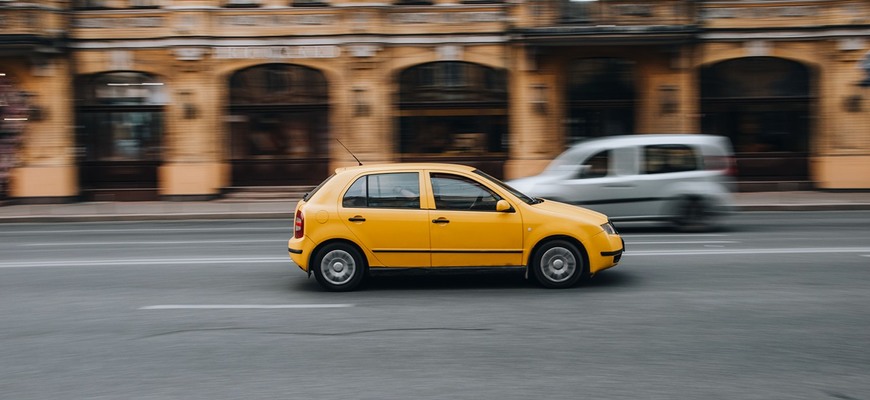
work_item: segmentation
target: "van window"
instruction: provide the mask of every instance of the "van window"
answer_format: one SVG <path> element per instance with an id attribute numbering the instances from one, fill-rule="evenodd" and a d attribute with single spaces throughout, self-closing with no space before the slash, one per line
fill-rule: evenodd
<path id="1" fill-rule="evenodd" d="M 580 178 L 594 178 L 603 177 L 609 175 L 611 152 L 610 150 L 605 150 L 590 157 L 583 162 L 583 168 L 581 172 Z"/>
<path id="2" fill-rule="evenodd" d="M 653 145 L 644 147 L 644 174 L 654 174 L 691 171 L 699 170 L 699 158 L 695 150 L 688 146 L 682 145 Z"/>

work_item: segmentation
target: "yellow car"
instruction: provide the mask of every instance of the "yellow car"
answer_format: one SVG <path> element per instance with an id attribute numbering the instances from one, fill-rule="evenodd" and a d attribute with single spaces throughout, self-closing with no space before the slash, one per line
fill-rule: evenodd
<path id="1" fill-rule="evenodd" d="M 571 205 L 528 197 L 489 175 L 468 166 L 432 163 L 399 163 L 341 168 L 301 199 L 295 208 L 294 233 L 288 244 L 290 258 L 328 291 L 349 291 L 358 287 L 371 270 L 397 268 L 523 268 L 545 288 L 570 288 L 583 278 L 617 265 L 624 250 L 624 242 L 606 216 L 597 212 Z"/>

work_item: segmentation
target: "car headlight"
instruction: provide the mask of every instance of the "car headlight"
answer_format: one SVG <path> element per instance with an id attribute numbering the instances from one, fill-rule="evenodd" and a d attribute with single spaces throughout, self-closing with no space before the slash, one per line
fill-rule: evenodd
<path id="1" fill-rule="evenodd" d="M 616 228 L 614 226 L 609 220 L 607 223 L 601 225 L 601 227 L 607 234 L 612 235 L 617 234 Z"/>

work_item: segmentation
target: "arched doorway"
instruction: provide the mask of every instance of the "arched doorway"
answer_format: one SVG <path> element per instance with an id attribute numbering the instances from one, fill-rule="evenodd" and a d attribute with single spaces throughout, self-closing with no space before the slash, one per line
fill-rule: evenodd
<path id="1" fill-rule="evenodd" d="M 4 199 L 9 196 L 9 180 L 11 172 L 18 162 L 18 152 L 21 142 L 21 136 L 28 118 L 29 108 L 26 94 L 22 92 L 13 78 L 0 70 L 0 200 Z"/>
<path id="2" fill-rule="evenodd" d="M 720 62 L 701 69 L 701 105 L 703 133 L 728 136 L 734 145 L 737 158 L 737 177 L 743 181 L 761 181 L 794 182 L 808 181 L 808 158 L 810 139 L 810 110 L 812 101 L 810 83 L 810 70 L 801 63 L 773 57 L 749 57 Z"/>
<path id="3" fill-rule="evenodd" d="M 574 61 L 569 65 L 567 75 L 568 81 L 566 98 L 568 119 L 566 145 L 590 138 L 634 133 L 635 97 L 634 63 L 628 60 L 616 58 L 591 58 Z"/>
<path id="4" fill-rule="evenodd" d="M 445 61 L 418 65 L 402 71 L 399 77 L 399 90 L 398 145 L 401 161 L 426 161 L 451 162 L 472 165 L 498 178 L 504 176 L 503 168 L 507 155 L 507 136 L 508 128 L 506 71 L 466 62 Z"/>
<path id="5" fill-rule="evenodd" d="M 328 150 L 329 126 L 328 85 L 323 73 L 312 68 L 286 64 L 263 64 L 238 71 L 230 77 L 230 152 L 233 186 L 276 186 L 317 184 L 328 175 L 329 163 Z"/>
<path id="6" fill-rule="evenodd" d="M 163 159 L 164 108 L 168 101 L 164 84 L 159 77 L 139 72 L 109 72 L 77 78 L 76 86 L 78 105 L 76 113 L 77 158 L 82 194 L 86 199 L 107 200 L 152 200 L 158 198 L 158 169 Z"/>

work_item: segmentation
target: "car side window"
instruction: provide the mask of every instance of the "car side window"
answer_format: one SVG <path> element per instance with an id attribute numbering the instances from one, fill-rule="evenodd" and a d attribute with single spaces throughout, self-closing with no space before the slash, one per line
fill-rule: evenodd
<path id="1" fill-rule="evenodd" d="M 644 174 L 654 174 L 678 172 L 693 171 L 699 169 L 699 158 L 695 150 L 688 146 L 684 145 L 653 145 L 644 147 Z"/>
<path id="2" fill-rule="evenodd" d="M 598 153 L 588 158 L 583 162 L 580 177 L 584 179 L 589 178 L 597 178 L 609 175 L 611 152 L 609 149 Z"/>
<path id="3" fill-rule="evenodd" d="M 502 198 L 480 183 L 471 179 L 464 177 L 450 174 L 438 173 L 432 173 L 431 178 L 436 209 L 443 210 L 486 211 L 496 211 L 496 203 Z"/>
<path id="4" fill-rule="evenodd" d="M 366 175 L 357 179 L 345 193 L 342 199 L 342 206 L 346 208 L 409 208 L 420 209 L 419 173 L 414 172 L 410 173 L 390 173 Z"/>

